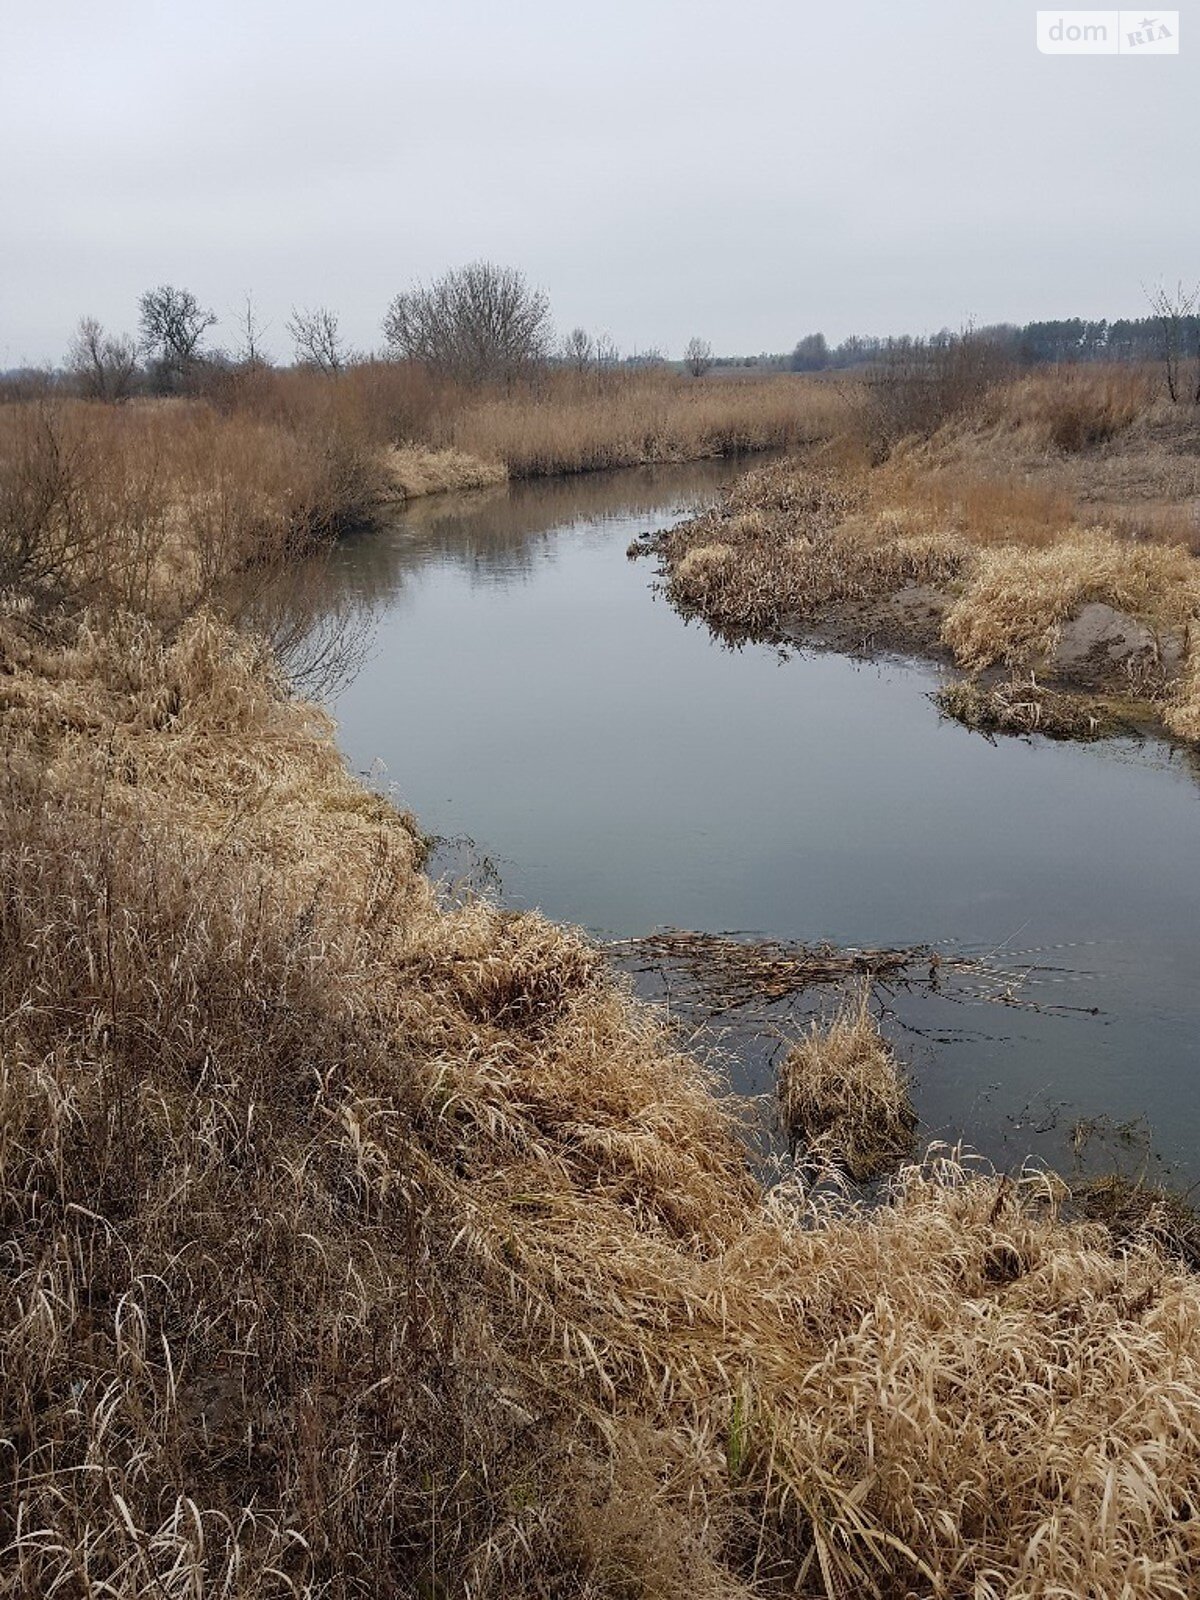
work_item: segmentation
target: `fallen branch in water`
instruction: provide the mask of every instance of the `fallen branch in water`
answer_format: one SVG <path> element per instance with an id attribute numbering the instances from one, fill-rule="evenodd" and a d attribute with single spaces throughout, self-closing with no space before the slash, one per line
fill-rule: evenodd
<path id="1" fill-rule="evenodd" d="M 750 940 L 727 935 L 666 928 L 638 938 L 614 941 L 608 948 L 646 970 L 669 966 L 684 979 L 687 989 L 676 998 L 698 1005 L 715 1016 L 754 1004 L 790 999 L 815 986 L 840 983 L 851 977 L 910 979 L 922 976 L 933 982 L 943 959 L 928 947 L 849 949 L 824 944 L 813 946 L 777 940 Z"/>
<path id="2" fill-rule="evenodd" d="M 960 1004 L 987 1003 L 1051 1014 L 1071 1012 L 1098 1016 L 1098 1008 L 1040 1000 L 1022 991 L 1062 980 L 1066 974 L 1060 969 L 1023 964 L 1005 966 L 994 952 L 985 957 L 943 953 L 930 945 L 854 948 L 667 928 L 639 937 L 610 941 L 605 948 L 625 967 L 635 972 L 657 972 L 670 979 L 672 1004 L 710 1018 L 786 1004 L 814 988 L 858 980 L 928 990 Z"/>

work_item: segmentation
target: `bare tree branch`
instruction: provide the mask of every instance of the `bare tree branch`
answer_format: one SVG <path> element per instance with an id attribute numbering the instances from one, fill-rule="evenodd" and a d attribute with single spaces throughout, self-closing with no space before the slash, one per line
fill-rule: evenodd
<path id="1" fill-rule="evenodd" d="M 348 358 L 339 329 L 338 314 L 323 306 L 312 309 L 298 310 L 294 309 L 285 327 L 293 341 L 298 362 L 311 366 L 334 377 L 344 369 Z"/>
<path id="2" fill-rule="evenodd" d="M 271 364 L 271 357 L 263 350 L 261 339 L 267 330 L 260 320 L 254 306 L 253 298 L 248 292 L 244 299 L 244 310 L 238 321 L 240 340 L 237 351 L 237 359 L 245 368 L 254 369 Z"/>
<path id="3" fill-rule="evenodd" d="M 1178 403 L 1182 388 L 1181 371 L 1190 319 L 1195 315 L 1200 288 L 1186 289 L 1180 280 L 1173 291 L 1161 284 L 1154 291 L 1146 291 L 1151 308 L 1160 328 L 1160 345 L 1168 392 L 1172 403 Z M 1200 370 L 1192 399 L 1200 405 Z"/>

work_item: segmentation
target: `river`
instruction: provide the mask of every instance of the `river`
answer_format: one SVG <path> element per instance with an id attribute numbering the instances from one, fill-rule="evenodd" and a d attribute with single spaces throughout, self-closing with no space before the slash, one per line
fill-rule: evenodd
<path id="1" fill-rule="evenodd" d="M 635 936 L 665 926 L 854 945 L 923 944 L 982 963 L 978 978 L 880 996 L 886 1027 L 909 1068 L 925 1138 L 967 1143 L 1007 1167 L 1032 1154 L 1060 1166 L 1120 1164 L 1183 1184 L 1200 1179 L 1200 788 L 1194 767 L 1162 744 L 1057 745 L 1040 739 L 990 742 L 940 718 L 929 697 L 939 670 L 928 664 L 721 646 L 702 626 L 685 624 L 656 590 L 652 563 L 625 559 L 630 540 L 708 500 L 736 469 L 713 462 L 510 486 L 469 498 L 426 500 L 337 549 L 323 602 L 326 618 L 347 621 L 361 651 L 357 669 L 329 697 L 352 766 L 386 786 L 436 834 L 469 837 L 505 903 L 580 924 L 601 938 Z M 739 1090 L 764 1092 L 795 1016 L 762 1037 L 732 1031 L 723 1039 L 728 1069 Z M 814 991 L 805 1008 L 828 1012 L 836 996 Z M 441 862 L 462 867 L 463 848 L 442 850 Z"/>

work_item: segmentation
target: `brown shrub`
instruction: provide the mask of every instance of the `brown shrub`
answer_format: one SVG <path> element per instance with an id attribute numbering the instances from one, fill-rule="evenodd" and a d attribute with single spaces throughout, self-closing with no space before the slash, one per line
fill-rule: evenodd
<path id="1" fill-rule="evenodd" d="M 872 460 L 881 462 L 902 439 L 927 438 L 952 421 L 978 414 L 987 396 L 1011 374 L 1012 362 L 1002 347 L 982 334 L 966 333 L 941 342 L 902 341 L 869 373 L 856 423 L 866 443 Z"/>
<path id="2" fill-rule="evenodd" d="M 240 414 L 224 417 L 203 402 L 178 400 L 116 408 L 80 401 L 0 408 L 0 581 L 46 603 L 70 597 L 87 604 L 187 613 L 239 571 L 307 550 L 368 515 L 379 500 L 384 481 L 380 460 L 336 435 L 320 441 Z"/>

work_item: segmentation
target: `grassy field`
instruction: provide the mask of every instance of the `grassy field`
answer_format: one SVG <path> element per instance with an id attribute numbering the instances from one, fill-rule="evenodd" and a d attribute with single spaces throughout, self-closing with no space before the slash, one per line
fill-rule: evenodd
<path id="1" fill-rule="evenodd" d="M 1180 739 L 1200 738 L 1200 417 L 1157 396 L 1151 376 L 1139 372 L 1069 371 L 998 384 L 924 434 L 908 434 L 880 449 L 868 390 L 856 423 L 802 459 L 773 464 L 736 484 L 724 504 L 659 541 L 674 600 L 732 637 L 799 638 L 824 635 L 848 647 L 899 647 L 944 654 L 973 677 L 946 701 L 949 709 L 986 728 L 1083 734 L 1153 720 Z"/>
<path id="2" fill-rule="evenodd" d="M 941 1596 L 1184 1595 L 1200 1560 L 1200 1282 L 1163 1253 L 1153 1212 L 1108 1228 L 1065 1219 L 1066 1188 L 1047 1174 L 1002 1179 L 938 1153 L 898 1171 L 882 1204 L 866 1208 L 836 1185 L 761 1188 L 749 1170 L 740 1111 L 579 933 L 478 900 L 443 909 L 423 871 L 419 827 L 347 774 L 323 713 L 295 696 L 265 644 L 230 628 L 208 605 L 217 568 L 272 564 L 336 526 L 350 431 L 308 434 L 306 423 L 176 406 L 6 418 L 0 484 L 11 564 L 0 622 L 0 949 L 0 1417 L 0 1594 L 171 1600 L 410 1596 Z M 801 1167 L 839 1154 L 878 1168 L 869 1105 L 886 1109 L 893 1161 L 912 1127 L 902 1081 L 864 1012 L 792 1041 L 779 1090 Z M 869 489 L 787 467 L 738 489 L 737 517 L 863 519 Z M 889 533 L 873 561 L 937 577 L 942 543 Z M 730 559 L 697 545 L 688 559 L 700 574 Z M 1175 581 L 1152 564 L 1138 584 Z"/>

